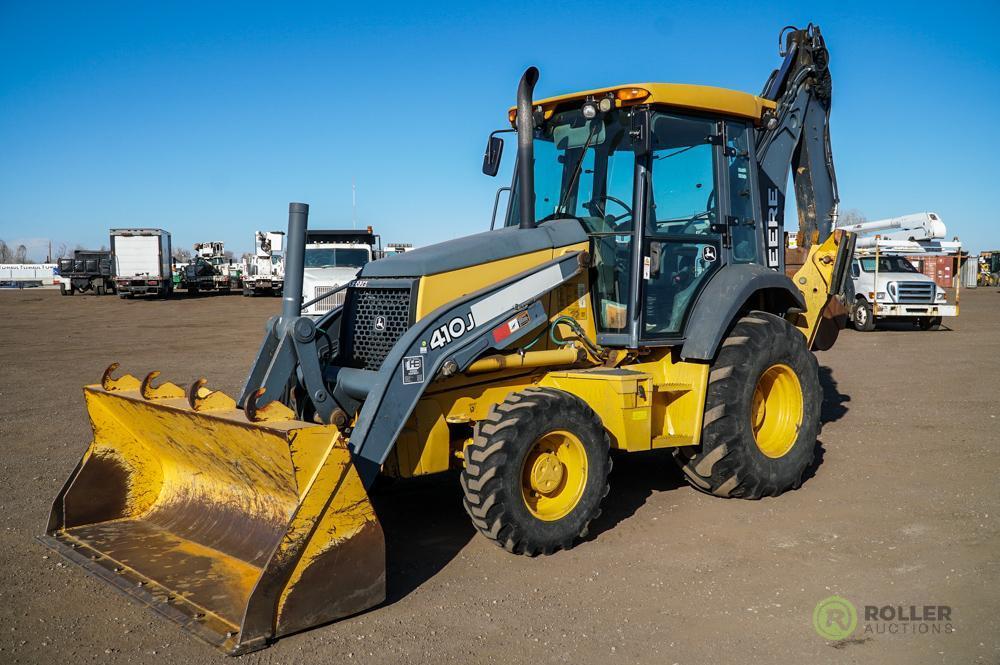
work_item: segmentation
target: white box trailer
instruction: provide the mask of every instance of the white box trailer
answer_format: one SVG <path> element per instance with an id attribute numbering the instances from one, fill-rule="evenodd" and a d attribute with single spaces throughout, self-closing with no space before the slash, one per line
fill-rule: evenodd
<path id="1" fill-rule="evenodd" d="M 57 264 L 0 264 L 0 286 L 17 286 L 50 285 L 59 283 L 56 272 Z"/>
<path id="2" fill-rule="evenodd" d="M 121 298 L 131 298 L 136 295 L 151 294 L 166 297 L 172 292 L 172 279 L 171 238 L 170 233 L 161 229 L 142 228 L 126 229 L 111 229 L 110 236 L 116 287 Z"/>

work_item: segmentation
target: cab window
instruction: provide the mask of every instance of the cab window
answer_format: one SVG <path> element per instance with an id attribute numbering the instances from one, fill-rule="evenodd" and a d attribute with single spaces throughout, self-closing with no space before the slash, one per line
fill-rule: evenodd
<path id="1" fill-rule="evenodd" d="M 714 147 L 710 140 L 715 132 L 715 123 L 710 120 L 655 112 L 652 119 L 651 138 L 653 151 L 651 158 L 651 202 L 647 233 L 659 235 L 708 235 L 713 233 L 711 226 L 718 218 L 718 205 L 714 167 Z"/>

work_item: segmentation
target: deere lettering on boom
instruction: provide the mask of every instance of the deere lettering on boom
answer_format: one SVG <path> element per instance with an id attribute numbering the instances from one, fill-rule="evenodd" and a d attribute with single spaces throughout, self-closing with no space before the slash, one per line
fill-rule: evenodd
<path id="1" fill-rule="evenodd" d="M 98 384 L 83 388 L 94 439 L 56 499 L 42 540 L 67 558 L 231 655 L 261 648 L 276 638 L 374 607 L 387 597 L 383 531 L 368 494 L 379 474 L 406 478 L 460 468 L 465 508 L 479 533 L 510 552 L 532 556 L 570 548 L 584 535 L 609 491 L 610 452 L 669 448 L 693 488 L 721 497 L 755 499 L 796 489 L 814 458 L 822 396 L 813 349 L 831 346 L 846 317 L 840 299 L 854 236 L 835 229 L 838 199 L 829 138 L 831 86 L 827 51 L 818 27 L 782 30 L 781 63 L 758 95 L 703 86 L 655 83 L 628 84 L 535 100 L 536 68 L 524 72 L 509 119 L 518 139 L 515 177 L 503 227 L 368 263 L 344 289 L 344 303 L 318 318 L 303 317 L 303 265 L 308 205 L 290 204 L 282 314 L 272 319 L 241 394 L 234 400 L 198 379 L 185 388 L 149 373 L 141 380 L 110 366 Z M 790 277 L 785 272 L 783 211 L 789 173 L 794 182 L 804 259 Z M 489 140 L 482 170 L 497 174 L 504 143 L 495 131 Z"/>

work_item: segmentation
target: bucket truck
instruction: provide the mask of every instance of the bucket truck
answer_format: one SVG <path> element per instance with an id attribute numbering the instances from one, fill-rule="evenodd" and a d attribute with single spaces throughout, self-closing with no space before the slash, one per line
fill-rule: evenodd
<path id="1" fill-rule="evenodd" d="M 250 296 L 267 293 L 279 296 L 283 288 L 284 274 L 284 243 L 285 233 L 281 231 L 266 232 L 262 231 L 257 231 L 254 236 L 254 256 L 244 259 L 242 279 L 242 291 L 244 296 Z"/>
<path id="2" fill-rule="evenodd" d="M 911 320 L 923 331 L 940 328 L 943 317 L 957 316 L 959 309 L 957 291 L 955 304 L 948 304 L 945 290 L 915 267 L 904 255 L 951 255 L 961 252 L 960 242 L 942 240 L 947 232 L 945 224 L 935 212 L 921 212 L 880 220 L 842 225 L 838 228 L 858 234 L 850 272 L 854 295 L 850 318 L 857 331 L 872 331 L 878 321 Z"/>

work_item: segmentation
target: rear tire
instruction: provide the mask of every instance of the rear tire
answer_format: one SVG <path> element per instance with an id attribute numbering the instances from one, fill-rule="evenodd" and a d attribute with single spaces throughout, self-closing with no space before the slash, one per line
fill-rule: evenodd
<path id="1" fill-rule="evenodd" d="M 674 456 L 690 484 L 701 491 L 723 497 L 753 499 L 777 495 L 800 486 L 804 472 L 813 463 L 819 429 L 822 397 L 816 358 L 807 348 L 805 337 L 785 319 L 764 312 L 753 312 L 739 321 L 724 341 L 712 366 L 706 398 L 701 445 L 674 450 Z"/>
<path id="2" fill-rule="evenodd" d="M 461 475 L 465 507 L 478 531 L 509 552 L 534 556 L 572 547 L 576 539 L 586 535 L 589 523 L 600 514 L 600 503 L 609 491 L 607 477 L 611 467 L 609 438 L 598 416 L 580 399 L 564 391 L 542 388 L 530 388 L 510 395 L 501 404 L 493 406 L 486 419 L 476 425 L 473 441 L 465 449 L 465 468 Z"/>
<path id="3" fill-rule="evenodd" d="M 67 290 L 65 284 L 60 283 L 60 292 L 62 296 L 68 296 L 73 294 L 70 290 Z"/>
<path id="4" fill-rule="evenodd" d="M 854 310 L 851 317 L 854 328 L 858 331 L 867 332 L 874 330 L 875 326 L 875 318 L 873 314 L 871 305 L 862 298 L 856 299 Z"/>

